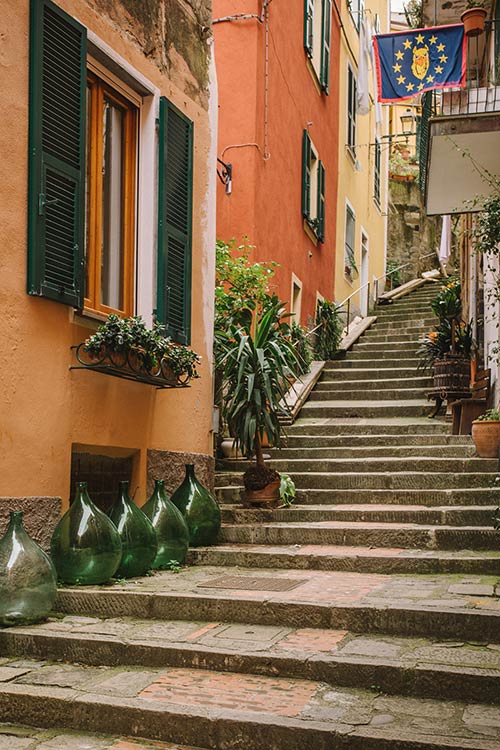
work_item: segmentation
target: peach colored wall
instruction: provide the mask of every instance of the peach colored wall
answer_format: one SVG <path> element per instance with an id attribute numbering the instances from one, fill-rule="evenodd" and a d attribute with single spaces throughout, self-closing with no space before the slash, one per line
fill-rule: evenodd
<path id="1" fill-rule="evenodd" d="M 215 149 L 210 128 L 209 89 L 195 99 L 185 92 L 195 88 L 193 79 L 182 59 L 170 78 L 151 60 L 144 57 L 138 44 L 130 43 L 129 27 L 122 32 L 117 24 L 82 0 L 60 0 L 59 5 L 100 37 L 188 115 L 195 123 L 192 304 L 192 346 L 203 358 L 199 380 L 194 380 L 191 389 L 167 391 L 94 373 L 68 370 L 73 361 L 69 347 L 89 336 L 89 328 L 75 323 L 70 308 L 46 299 L 30 297 L 26 292 L 27 208 L 29 2 L 0 1 L 3 34 L 0 64 L 3 116 L 0 138 L 1 164 L 0 168 L 2 245 L 0 303 L 0 496 L 58 495 L 67 501 L 70 481 L 71 444 L 114 446 L 140 452 L 135 472 L 140 483 L 139 499 L 145 498 L 146 448 L 211 454 L 212 386 L 211 360 L 212 340 L 214 213 L 213 160 Z"/>
<path id="2" fill-rule="evenodd" d="M 265 95 L 266 27 L 255 19 L 214 24 L 219 99 L 219 132 L 218 155 L 233 165 L 233 194 L 226 197 L 223 185 L 218 184 L 217 217 L 217 236 L 226 240 L 234 236 L 238 241 L 245 234 L 256 247 L 252 254 L 256 260 L 277 261 L 281 266 L 275 277 L 277 292 L 283 300 L 290 301 L 292 273 L 303 283 L 301 317 L 303 324 L 314 314 L 317 293 L 331 299 L 333 295 L 336 227 L 338 153 L 338 63 L 339 31 L 335 11 L 332 18 L 330 96 L 320 94 L 309 69 L 303 43 L 303 1 L 296 0 L 286 3 L 274 2 L 269 5 L 269 22 L 268 135 L 266 145 L 264 135 Z M 309 132 L 326 170 L 326 242 L 316 246 L 304 230 L 301 208 L 302 133 L 310 121 Z M 214 18 L 241 13 L 261 13 L 261 0 L 214 0 Z M 257 143 L 259 147 L 227 148 L 240 143 Z"/>

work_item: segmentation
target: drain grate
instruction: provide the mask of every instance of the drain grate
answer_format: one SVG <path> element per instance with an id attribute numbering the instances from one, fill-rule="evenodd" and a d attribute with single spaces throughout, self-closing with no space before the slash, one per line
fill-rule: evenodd
<path id="1" fill-rule="evenodd" d="M 307 579 L 292 579 L 280 577 L 227 576 L 217 579 L 198 584 L 198 587 L 208 588 L 233 589 L 252 591 L 288 591 L 306 582 Z"/>

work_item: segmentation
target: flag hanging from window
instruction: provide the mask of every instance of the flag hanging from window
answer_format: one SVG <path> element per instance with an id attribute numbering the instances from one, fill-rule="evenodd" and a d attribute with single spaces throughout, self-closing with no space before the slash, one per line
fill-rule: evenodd
<path id="1" fill-rule="evenodd" d="M 463 24 L 427 28 L 374 36 L 374 48 L 378 87 L 378 102 L 392 102 L 409 98 L 428 90 L 439 88 L 461 87 L 465 85 L 466 57 L 466 41 Z"/>

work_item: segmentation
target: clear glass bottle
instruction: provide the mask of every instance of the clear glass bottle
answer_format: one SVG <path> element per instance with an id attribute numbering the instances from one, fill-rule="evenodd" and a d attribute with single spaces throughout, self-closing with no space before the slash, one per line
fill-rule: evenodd
<path id="1" fill-rule="evenodd" d="M 151 496 L 141 509 L 151 521 L 156 532 L 158 544 L 157 554 L 152 567 L 156 569 L 166 568 L 171 560 L 180 564 L 184 562 L 189 544 L 189 532 L 184 518 L 179 510 L 171 501 L 166 491 L 164 480 L 157 479 Z"/>
<path id="2" fill-rule="evenodd" d="M 115 576 L 126 578 L 144 575 L 151 568 L 157 554 L 157 542 L 156 533 L 150 520 L 129 496 L 129 481 L 120 481 L 119 486 L 118 498 L 109 511 L 109 516 L 117 528 L 122 544 L 122 559 Z"/>
<path id="3" fill-rule="evenodd" d="M 120 563 L 122 552 L 120 537 L 116 528 L 110 519 L 93 503 L 88 494 L 86 482 L 78 482 L 74 499 L 65 515 L 61 519 L 54 532 L 51 542 L 51 554 L 59 579 L 68 584 L 91 585 L 104 583 L 114 575 Z"/>
<path id="4" fill-rule="evenodd" d="M 219 507 L 214 497 L 196 478 L 193 464 L 186 464 L 186 474 L 184 480 L 171 496 L 171 500 L 184 516 L 189 532 L 189 541 L 192 547 L 213 545 L 217 540 L 221 524 L 221 515 Z"/>
<path id="5" fill-rule="evenodd" d="M 9 525 L 4 536 L 0 541 L 0 626 L 7 626 L 31 624 L 45 619 L 52 608 L 56 597 L 56 573 L 50 558 L 27 533 L 22 525 L 22 512 L 11 512 Z"/>

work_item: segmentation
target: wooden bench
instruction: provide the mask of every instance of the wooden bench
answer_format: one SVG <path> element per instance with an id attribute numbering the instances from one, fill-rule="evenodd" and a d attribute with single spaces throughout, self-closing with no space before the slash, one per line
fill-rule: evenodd
<path id="1" fill-rule="evenodd" d="M 453 419 L 452 430 L 452 434 L 471 434 L 472 422 L 489 408 L 490 392 L 490 369 L 477 370 L 476 378 L 471 384 L 471 397 L 457 400 L 451 404 Z"/>

